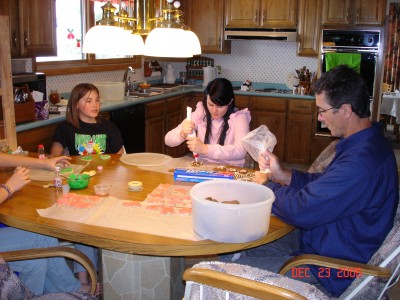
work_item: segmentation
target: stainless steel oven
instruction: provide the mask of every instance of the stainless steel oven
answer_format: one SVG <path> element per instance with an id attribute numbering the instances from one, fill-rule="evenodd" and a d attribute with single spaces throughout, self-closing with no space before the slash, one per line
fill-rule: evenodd
<path id="1" fill-rule="evenodd" d="M 327 56 L 330 53 L 357 53 L 361 55 L 360 70 L 360 74 L 366 81 L 370 96 L 372 106 L 374 97 L 379 83 L 377 81 L 377 72 L 378 62 L 381 44 L 381 29 L 371 30 L 350 30 L 324 29 L 322 31 L 320 64 L 322 73 L 327 71 Z M 321 122 L 317 121 L 317 134 L 321 134 L 325 135 L 330 133 L 328 129 Z"/>

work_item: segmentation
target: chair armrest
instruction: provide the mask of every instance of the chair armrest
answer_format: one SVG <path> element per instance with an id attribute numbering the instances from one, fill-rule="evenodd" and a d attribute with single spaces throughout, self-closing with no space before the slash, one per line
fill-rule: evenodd
<path id="1" fill-rule="evenodd" d="M 97 276 L 94 265 L 86 255 L 74 249 L 66 247 L 50 247 L 46 248 L 38 248 L 22 250 L 11 251 L 5 252 L 0 252 L 0 255 L 4 260 L 9 262 L 14 261 L 26 260 L 43 258 L 58 257 L 63 257 L 71 259 L 81 264 L 87 271 L 91 281 L 91 288 L 90 293 L 94 294 L 96 289 L 97 283 Z"/>
<path id="2" fill-rule="evenodd" d="M 253 297 L 259 299 L 289 299 L 304 300 L 306 298 L 299 294 L 290 290 L 265 283 L 237 276 L 208 269 L 198 268 L 189 268 L 183 274 L 183 279 L 186 281 L 191 281 L 224 290 L 227 290 L 236 293 Z"/>
<path id="3" fill-rule="evenodd" d="M 387 268 L 355 262 L 346 260 L 317 255 L 311 254 L 303 254 L 290 259 L 280 268 L 279 274 L 283 275 L 287 272 L 294 267 L 301 265 L 314 265 L 332 268 L 339 269 L 348 269 L 353 270 L 358 269 L 361 275 L 370 275 L 380 277 L 389 278 L 391 275 L 391 270 Z"/>

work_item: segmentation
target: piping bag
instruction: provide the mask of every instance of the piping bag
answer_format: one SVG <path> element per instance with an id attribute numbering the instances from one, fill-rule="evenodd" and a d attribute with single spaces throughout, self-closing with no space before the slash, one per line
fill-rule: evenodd
<path id="1" fill-rule="evenodd" d="M 187 107 L 187 120 L 191 121 L 192 108 L 191 107 Z M 193 129 L 192 133 L 187 136 L 189 137 L 196 137 L 196 131 Z M 198 154 L 194 152 L 193 151 L 193 156 L 197 164 L 198 160 Z"/>
<path id="2" fill-rule="evenodd" d="M 248 133 L 247 135 L 243 137 L 241 141 L 244 148 L 256 162 L 258 162 L 260 154 L 264 153 L 268 149 L 271 153 L 277 143 L 277 140 L 274 134 L 269 130 L 267 126 L 261 124 L 261 126 Z M 272 171 L 268 168 L 264 170 L 259 170 L 263 173 L 269 173 Z"/>

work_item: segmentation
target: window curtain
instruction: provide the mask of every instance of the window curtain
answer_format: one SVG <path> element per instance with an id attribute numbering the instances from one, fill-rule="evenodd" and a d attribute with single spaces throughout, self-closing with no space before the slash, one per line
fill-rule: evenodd
<path id="1" fill-rule="evenodd" d="M 383 83 L 390 84 L 391 86 L 391 91 L 400 90 L 400 3 L 390 3 L 389 10 L 388 21 L 387 38 L 386 36 L 387 41 L 386 45 L 384 61 L 384 66 Z"/>

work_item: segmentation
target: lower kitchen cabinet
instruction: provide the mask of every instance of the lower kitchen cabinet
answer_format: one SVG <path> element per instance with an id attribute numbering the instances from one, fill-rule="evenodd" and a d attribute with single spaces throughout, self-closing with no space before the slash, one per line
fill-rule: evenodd
<path id="1" fill-rule="evenodd" d="M 166 127 L 165 134 L 179 125 L 186 117 L 186 106 L 184 106 L 183 97 L 181 96 L 177 96 L 166 99 Z M 171 147 L 165 146 L 165 153 L 170 156 L 175 158 L 183 156 L 188 150 L 185 142 L 180 145 L 175 147 Z M 164 135 L 163 137 L 162 137 L 164 142 Z"/>
<path id="2" fill-rule="evenodd" d="M 255 129 L 262 125 L 266 125 L 271 132 L 276 136 L 277 140 L 277 144 L 274 149 L 273 152 L 282 162 L 284 158 L 285 140 L 286 116 L 286 111 L 287 99 L 283 98 L 263 97 L 251 97 L 251 102 L 250 106 L 251 116 L 252 120 L 250 126 L 250 130 Z"/>
<path id="3" fill-rule="evenodd" d="M 19 132 L 17 132 L 17 142 L 18 146 L 21 146 L 24 151 L 34 152 L 38 152 L 38 145 L 43 143 L 46 153 L 50 153 L 51 148 L 52 144 L 52 138 L 55 131 L 59 123 L 55 123 L 51 124 L 45 126 Z"/>
<path id="4" fill-rule="evenodd" d="M 155 153 L 165 153 L 165 148 L 164 137 L 166 132 L 165 131 L 165 100 L 158 100 L 160 101 L 150 102 L 145 104 L 145 151 Z"/>
<path id="5" fill-rule="evenodd" d="M 289 100 L 288 105 L 288 110 L 286 126 L 285 157 L 285 162 L 296 164 L 309 164 L 311 156 L 311 143 L 314 132 L 313 128 L 314 124 L 313 119 L 315 106 L 314 101 L 302 100 Z"/>

